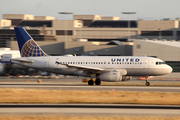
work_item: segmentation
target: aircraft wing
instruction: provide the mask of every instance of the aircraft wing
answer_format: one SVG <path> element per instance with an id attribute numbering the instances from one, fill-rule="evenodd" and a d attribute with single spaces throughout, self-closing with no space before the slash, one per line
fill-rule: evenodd
<path id="1" fill-rule="evenodd" d="M 34 63 L 34 61 L 27 60 L 23 59 L 25 60 L 21 59 L 11 59 L 11 61 L 16 61 L 24 63 Z"/>
<path id="2" fill-rule="evenodd" d="M 93 74 L 94 73 L 101 73 L 105 71 L 106 70 L 102 68 L 98 68 L 92 67 L 82 66 L 71 64 L 63 64 L 61 65 L 65 65 L 70 68 L 78 68 L 76 69 L 81 70 L 88 74 L 89 73 Z"/>

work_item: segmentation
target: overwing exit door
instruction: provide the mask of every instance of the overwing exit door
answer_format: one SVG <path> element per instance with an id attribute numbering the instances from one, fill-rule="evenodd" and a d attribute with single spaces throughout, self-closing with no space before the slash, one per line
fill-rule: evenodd
<path id="1" fill-rule="evenodd" d="M 44 68 L 49 68 L 49 61 L 50 59 L 45 57 L 44 60 Z"/>

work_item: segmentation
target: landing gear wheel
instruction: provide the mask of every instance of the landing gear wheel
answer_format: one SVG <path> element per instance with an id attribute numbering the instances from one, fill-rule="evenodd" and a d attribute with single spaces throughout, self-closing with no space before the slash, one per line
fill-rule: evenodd
<path id="1" fill-rule="evenodd" d="M 88 85 L 94 85 L 94 81 L 93 80 L 89 80 L 88 83 Z"/>
<path id="2" fill-rule="evenodd" d="M 148 78 L 150 77 L 146 76 L 146 84 L 145 82 L 146 86 L 149 86 L 150 85 L 150 81 L 149 83 Z"/>
<path id="3" fill-rule="evenodd" d="M 146 82 L 146 86 L 149 86 L 150 84 L 150 82 Z"/>
<path id="4" fill-rule="evenodd" d="M 96 85 L 100 85 L 101 84 L 101 80 L 96 80 L 95 83 Z"/>

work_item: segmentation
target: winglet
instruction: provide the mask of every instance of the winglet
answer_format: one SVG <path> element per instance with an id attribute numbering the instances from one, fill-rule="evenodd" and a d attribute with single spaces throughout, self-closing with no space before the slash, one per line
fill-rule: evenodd
<path id="1" fill-rule="evenodd" d="M 47 56 L 47 55 L 38 45 L 28 33 L 24 28 L 20 27 L 16 27 L 14 28 L 15 30 L 16 36 L 18 43 L 19 48 L 21 56 L 22 57 L 34 57 Z"/>

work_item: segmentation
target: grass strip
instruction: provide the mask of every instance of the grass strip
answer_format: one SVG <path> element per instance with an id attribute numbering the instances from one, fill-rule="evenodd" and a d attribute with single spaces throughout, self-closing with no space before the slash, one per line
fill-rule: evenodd
<path id="1" fill-rule="evenodd" d="M 51 117 L 37 117 L 31 116 L 33 117 L 27 116 L 21 116 L 23 117 L 19 116 L 0 116 L 0 120 L 180 120 L 180 117 L 93 117 L 89 116 L 73 117 L 64 117 L 66 116 L 53 117 L 49 116 Z"/>
<path id="2" fill-rule="evenodd" d="M 27 89 L 17 89 L 4 88 L 0 89 L 0 103 L 51 103 L 55 104 L 62 103 L 60 104 L 66 103 L 72 103 L 93 104 L 140 104 L 161 105 L 180 105 L 180 93 L 154 92 L 140 92 L 120 91 L 115 91 L 113 88 L 113 91 L 74 91 L 54 90 L 47 90 Z"/>

